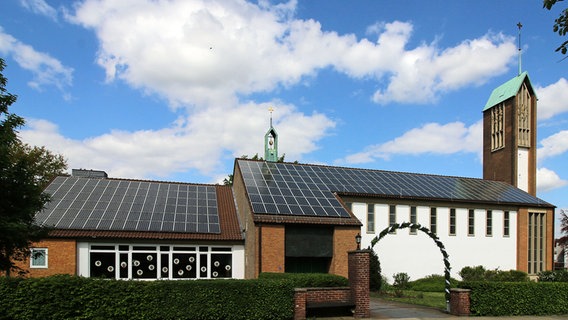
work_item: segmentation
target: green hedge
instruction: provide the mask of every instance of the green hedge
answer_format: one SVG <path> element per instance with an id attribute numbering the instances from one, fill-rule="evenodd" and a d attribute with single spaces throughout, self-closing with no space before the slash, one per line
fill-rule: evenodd
<path id="1" fill-rule="evenodd" d="M 413 281 L 409 282 L 409 287 L 411 290 L 425 292 L 445 292 L 445 277 L 442 275 L 430 275 L 423 278 Z M 456 279 L 452 278 L 450 280 L 450 285 L 453 289 L 457 286 L 458 282 Z"/>
<path id="2" fill-rule="evenodd" d="M 294 283 L 289 280 L 209 280 L 187 281 L 129 281 L 92 279 L 70 276 L 53 276 L 53 277 L 19 280 L 0 278 L 0 316 L 1 320 L 64 319 L 225 319 L 289 319 L 293 317 L 293 303 Z"/>
<path id="3" fill-rule="evenodd" d="M 317 273 L 270 273 L 262 273 L 259 275 L 259 279 L 266 280 L 281 280 L 285 279 L 293 282 L 296 288 L 325 287 L 335 287 L 348 286 L 348 279 L 344 277 L 336 275 L 331 274 Z"/>
<path id="4" fill-rule="evenodd" d="M 513 282 L 461 282 L 458 287 L 471 289 L 470 309 L 472 315 L 485 316 L 507 316 L 530 315 L 561 315 L 568 314 L 568 283 L 547 283 L 525 282 L 511 283 Z"/>

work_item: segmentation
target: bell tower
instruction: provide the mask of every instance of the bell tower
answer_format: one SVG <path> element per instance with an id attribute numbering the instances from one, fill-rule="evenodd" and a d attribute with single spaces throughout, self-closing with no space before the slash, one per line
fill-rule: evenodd
<path id="1" fill-rule="evenodd" d="M 483 110 L 483 179 L 494 180 L 506 182 L 536 197 L 536 144 L 537 132 L 536 119 L 537 97 L 528 75 L 526 71 L 521 73 L 521 48 L 519 39 L 519 74 L 505 83 L 493 90 Z M 519 38 L 522 25 L 519 22 Z"/>
<path id="2" fill-rule="evenodd" d="M 273 127 L 272 122 L 272 112 L 275 110 L 271 107 L 269 108 L 270 116 L 270 125 L 269 129 L 265 135 L 264 139 L 265 153 L 264 157 L 266 161 L 273 162 L 278 162 L 278 135 Z"/>

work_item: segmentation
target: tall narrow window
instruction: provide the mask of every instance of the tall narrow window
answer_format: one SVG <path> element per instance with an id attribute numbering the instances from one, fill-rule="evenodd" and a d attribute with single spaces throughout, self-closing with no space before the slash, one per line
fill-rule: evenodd
<path id="1" fill-rule="evenodd" d="M 545 213 L 539 213 L 529 212 L 528 235 L 528 274 L 535 274 L 544 270 L 545 266 L 545 234 L 546 230 L 545 221 Z"/>
<path id="2" fill-rule="evenodd" d="M 393 226 L 396 222 L 396 205 L 390 205 L 389 208 L 389 226 Z M 397 231 L 393 231 L 390 233 L 394 233 Z"/>
<path id="3" fill-rule="evenodd" d="M 375 214 L 374 210 L 375 206 L 374 204 L 367 204 L 367 232 L 370 233 L 374 233 L 375 231 Z"/>
<path id="4" fill-rule="evenodd" d="M 509 211 L 505 211 L 504 214 L 503 227 L 504 225 L 503 232 L 503 236 L 508 237 L 510 236 L 510 215 Z"/>
<path id="5" fill-rule="evenodd" d="M 456 210 L 455 208 L 451 208 L 450 210 L 449 221 L 449 235 L 456 235 Z"/>
<path id="6" fill-rule="evenodd" d="M 433 208 L 430 208 L 430 231 L 435 234 L 437 233 L 437 210 L 435 207 L 431 207 Z"/>
<path id="7" fill-rule="evenodd" d="M 48 249 L 46 248 L 33 248 L 31 249 L 30 258 L 30 267 L 33 268 L 47 268 L 48 266 Z"/>
<path id="8" fill-rule="evenodd" d="M 486 213 L 486 236 L 492 236 L 493 219 L 492 214 L 492 210 L 487 210 Z"/>
<path id="9" fill-rule="evenodd" d="M 491 149 L 492 151 L 500 149 L 504 147 L 504 102 L 491 109 Z"/>
<path id="10" fill-rule="evenodd" d="M 417 222 L 417 210 L 415 206 L 411 206 L 410 211 L 410 221 L 412 224 L 416 224 Z M 415 227 L 411 227 L 410 230 L 410 234 L 417 234 L 417 228 Z"/>
<path id="11" fill-rule="evenodd" d="M 475 213 L 474 209 L 469 209 L 468 214 L 468 235 L 470 236 L 474 236 L 475 234 Z"/>
<path id="12" fill-rule="evenodd" d="M 518 132 L 518 145 L 522 147 L 530 147 L 531 143 L 530 138 L 530 125 L 531 103 L 531 98 L 530 93 L 525 83 L 524 82 L 518 95 L 518 110 L 517 114 Z"/>

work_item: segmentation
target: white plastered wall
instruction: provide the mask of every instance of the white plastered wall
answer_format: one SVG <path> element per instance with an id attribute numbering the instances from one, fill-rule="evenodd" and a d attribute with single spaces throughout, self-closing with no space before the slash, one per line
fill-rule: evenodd
<path id="1" fill-rule="evenodd" d="M 486 235 L 486 209 L 475 208 L 475 229 L 474 235 L 468 235 L 468 208 L 456 207 L 456 235 L 449 235 L 449 215 L 450 209 L 446 207 L 437 207 L 437 235 L 446 248 L 451 266 L 451 276 L 459 280 L 458 272 L 464 267 L 482 265 L 487 269 L 511 270 L 516 268 L 516 257 L 517 247 L 516 238 L 517 212 L 509 211 L 510 221 L 509 228 L 510 236 L 504 236 L 504 210 L 492 210 L 493 231 L 491 236 Z M 414 280 L 433 274 L 442 275 L 444 270 L 443 257 L 435 242 L 424 232 L 419 231 L 414 235 L 410 233 L 410 228 L 396 230 L 396 234 L 388 234 L 375 245 L 374 250 L 378 255 L 381 263 L 382 273 L 392 284 L 392 275 L 401 272 L 405 272 Z M 352 203 L 352 211 L 362 223 L 362 248 L 369 247 L 372 239 L 376 237 L 384 228 L 388 227 L 389 205 L 385 204 L 375 204 L 375 233 L 367 233 L 367 205 L 363 203 Z M 430 228 L 430 206 L 417 206 L 417 222 L 423 226 Z M 410 205 L 397 205 L 397 223 L 410 222 Z"/>
<path id="2" fill-rule="evenodd" d="M 518 174 L 517 179 L 517 187 L 523 191 L 528 192 L 529 178 L 529 150 L 525 148 L 518 148 L 517 170 Z"/>

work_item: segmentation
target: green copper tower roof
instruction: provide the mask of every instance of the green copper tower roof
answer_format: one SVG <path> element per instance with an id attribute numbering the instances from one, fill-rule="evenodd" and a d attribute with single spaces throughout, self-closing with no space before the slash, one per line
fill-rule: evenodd
<path id="1" fill-rule="evenodd" d="M 516 95 L 525 79 L 527 79 L 532 90 L 532 85 L 529 78 L 528 74 L 526 71 L 506 82 L 500 86 L 494 89 L 485 106 L 483 112 L 502 102 Z"/>

